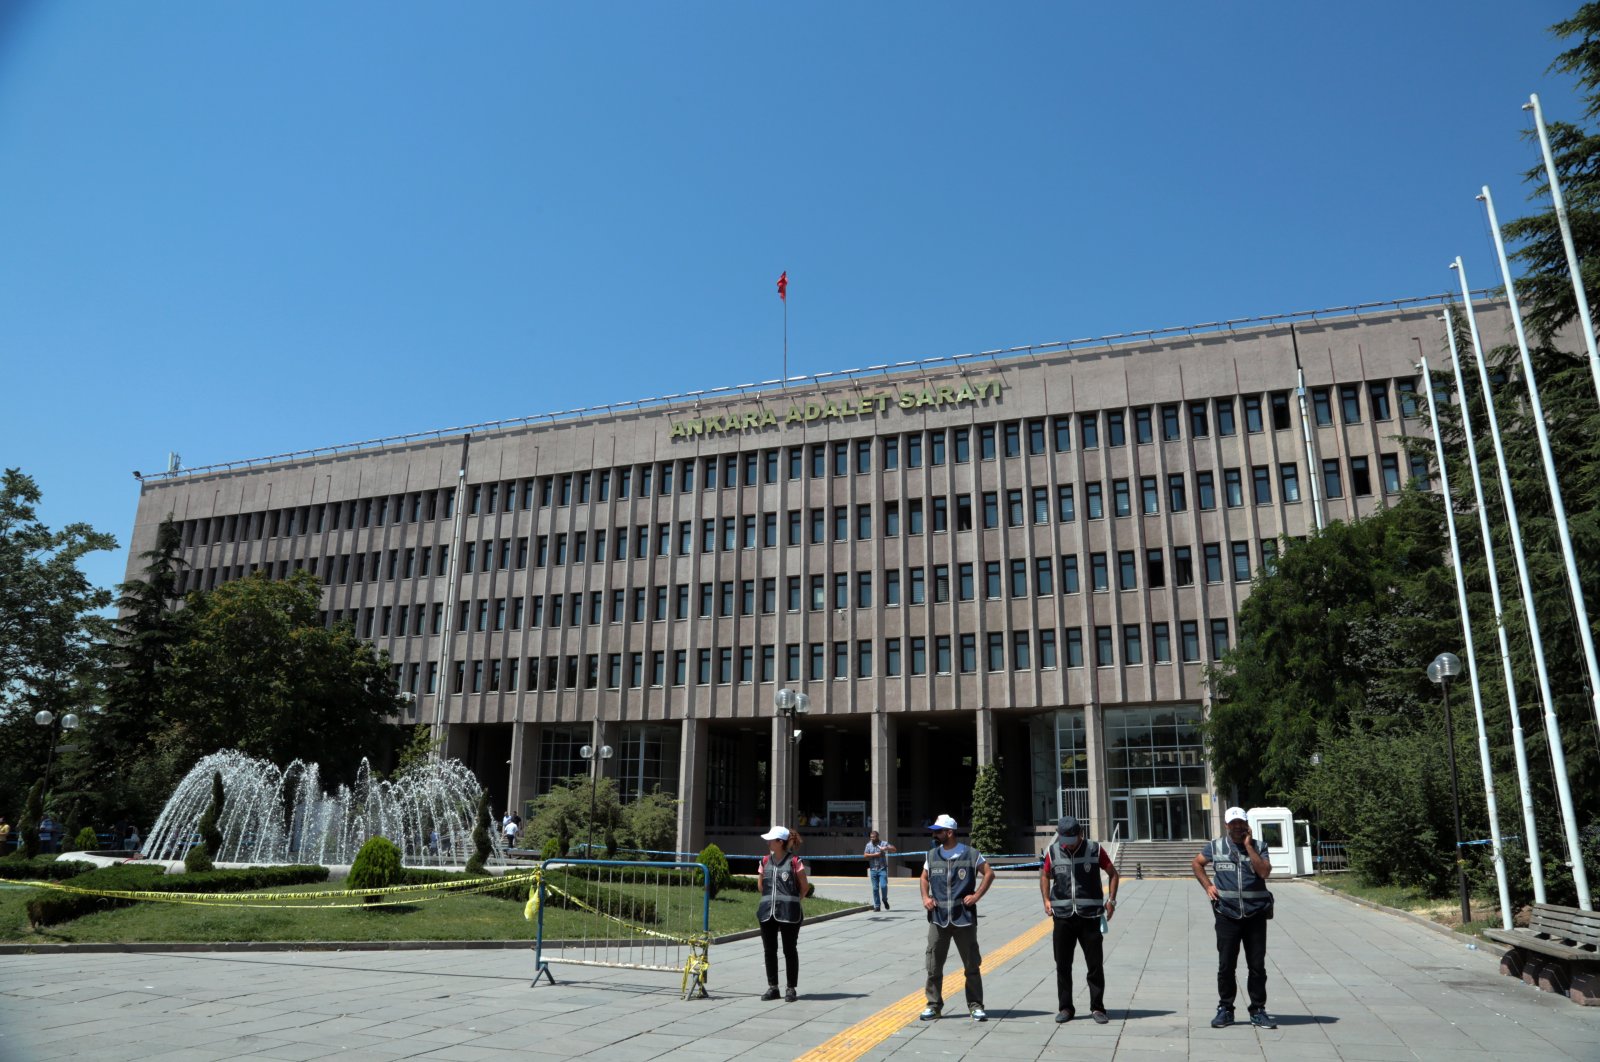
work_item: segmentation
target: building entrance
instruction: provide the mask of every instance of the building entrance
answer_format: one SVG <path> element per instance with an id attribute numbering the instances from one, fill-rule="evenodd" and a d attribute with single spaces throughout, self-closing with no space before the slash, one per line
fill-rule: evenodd
<path id="1" fill-rule="evenodd" d="M 1205 817 L 1200 793 L 1181 789 L 1134 789 L 1130 795 L 1133 811 L 1132 830 L 1128 840 L 1198 840 L 1204 838 L 1206 831 Z"/>

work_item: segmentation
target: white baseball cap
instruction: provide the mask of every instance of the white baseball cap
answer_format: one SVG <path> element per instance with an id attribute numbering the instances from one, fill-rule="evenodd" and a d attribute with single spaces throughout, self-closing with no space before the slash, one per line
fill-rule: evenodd
<path id="1" fill-rule="evenodd" d="M 934 821 L 928 828 L 931 831 L 936 831 L 948 829 L 955 830 L 958 828 L 957 823 L 950 815 L 945 814 L 937 817 Z"/>
<path id="2" fill-rule="evenodd" d="M 770 841 L 774 840 L 783 841 L 787 841 L 790 837 L 790 832 L 788 828 L 774 825 L 770 831 L 762 835 L 762 839 Z"/>
<path id="3" fill-rule="evenodd" d="M 1234 821 L 1249 821 L 1246 813 L 1241 807 L 1229 807 L 1224 814 L 1224 819 L 1225 823 L 1230 823 Z"/>

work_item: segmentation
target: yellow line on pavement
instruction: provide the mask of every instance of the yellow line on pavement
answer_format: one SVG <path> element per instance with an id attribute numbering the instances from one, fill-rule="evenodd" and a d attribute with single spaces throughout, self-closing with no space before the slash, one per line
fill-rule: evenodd
<path id="1" fill-rule="evenodd" d="M 798 1057 L 799 1062 L 852 1062 L 916 1019 L 925 1000 L 924 992 L 920 989 L 891 1003 L 877 1012 L 834 1036 L 814 1049 Z M 1052 932 L 1053 920 L 1045 919 L 1034 927 L 984 957 L 982 966 L 985 973 L 991 972 L 1036 944 Z M 943 987 L 946 1002 L 965 986 L 964 972 L 958 969 L 945 977 Z M 959 966 L 959 957 L 953 953 L 951 957 Z"/>

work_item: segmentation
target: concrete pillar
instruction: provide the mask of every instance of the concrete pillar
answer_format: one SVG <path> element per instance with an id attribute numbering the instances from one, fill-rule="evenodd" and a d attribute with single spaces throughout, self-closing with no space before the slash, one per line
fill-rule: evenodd
<path id="1" fill-rule="evenodd" d="M 988 707 L 980 707 L 974 712 L 976 757 L 975 766 L 980 767 L 994 762 L 996 753 L 995 742 L 995 729 L 993 713 Z"/>
<path id="2" fill-rule="evenodd" d="M 902 828 L 916 829 L 925 820 L 930 820 L 936 815 L 944 813 L 944 809 L 931 806 L 931 802 L 941 797 L 930 789 L 928 766 L 929 731 L 926 726 L 910 726 L 909 758 L 912 805 L 912 822 L 901 824 Z"/>
<path id="3" fill-rule="evenodd" d="M 531 819 L 526 804 L 536 796 L 539 771 L 541 743 L 539 724 L 513 723 L 510 761 L 508 788 L 509 799 L 508 806 L 510 812 L 523 816 L 525 828 Z M 533 840 L 524 836 L 522 843 L 535 847 Z"/>
<path id="4" fill-rule="evenodd" d="M 878 711 L 870 716 L 871 795 L 869 803 L 870 826 L 880 831 L 881 838 L 892 843 L 899 824 L 896 820 L 897 810 L 897 727 L 895 719 L 886 712 Z"/>
<path id="5" fill-rule="evenodd" d="M 1085 704 L 1085 750 L 1087 758 L 1087 782 L 1089 793 L 1090 836 L 1110 842 L 1113 827 L 1110 807 L 1103 734 L 1103 709 L 1097 704 Z"/>
<path id="6" fill-rule="evenodd" d="M 678 824 L 675 848 L 680 852 L 698 852 L 705 844 L 705 811 L 706 799 L 705 784 L 709 735 L 709 722 L 702 719 L 683 719 L 680 725 L 680 754 L 677 796 L 680 802 L 678 808 Z"/>

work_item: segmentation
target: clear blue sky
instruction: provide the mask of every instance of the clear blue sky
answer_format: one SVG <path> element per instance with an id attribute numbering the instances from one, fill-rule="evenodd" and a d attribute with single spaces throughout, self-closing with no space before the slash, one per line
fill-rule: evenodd
<path id="1" fill-rule="evenodd" d="M 1559 46 L 1547 32 L 1576 2 L 1089 4 L 499 3 L 3 0 L 0 15 L 0 458 L 41 482 L 47 522 L 88 521 L 123 544 L 88 567 L 102 586 L 122 579 L 137 496 L 131 469 L 160 470 L 170 449 L 193 465 L 778 376 L 783 342 L 776 276 L 788 270 L 791 373 L 1441 292 L 1453 283 L 1446 263 L 1461 253 L 1479 285 L 1496 272 L 1476 190 L 1491 184 L 1504 219 L 1528 211 L 1520 174 L 1539 160 L 1520 104 L 1538 90 L 1552 119 L 1579 118 L 1570 84 L 1545 73 Z"/>

